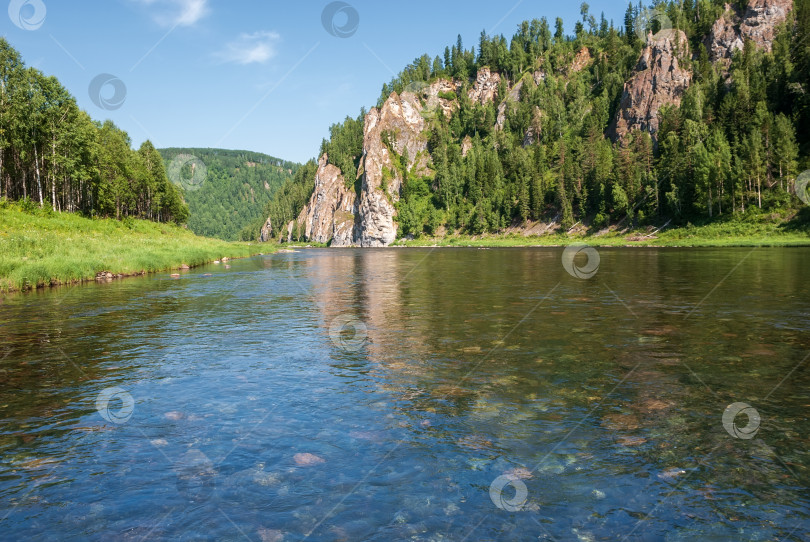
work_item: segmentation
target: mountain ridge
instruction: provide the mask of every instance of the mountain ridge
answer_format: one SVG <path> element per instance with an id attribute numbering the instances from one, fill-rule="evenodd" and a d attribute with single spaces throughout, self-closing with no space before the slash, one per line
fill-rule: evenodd
<path id="1" fill-rule="evenodd" d="M 191 148 L 171 147 L 157 150 L 163 158 L 167 173 L 172 183 L 180 188 L 189 209 L 188 226 L 195 234 L 227 240 L 240 240 L 243 236 L 243 231 L 262 217 L 265 208 L 277 189 L 295 174 L 301 164 L 253 151 L 212 148 Z"/>

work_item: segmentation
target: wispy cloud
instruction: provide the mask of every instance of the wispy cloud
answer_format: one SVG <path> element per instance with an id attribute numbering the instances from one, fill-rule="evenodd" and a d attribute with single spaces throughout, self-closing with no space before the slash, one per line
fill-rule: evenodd
<path id="1" fill-rule="evenodd" d="M 261 31 L 250 34 L 241 34 L 239 38 L 227 44 L 223 50 L 215 54 L 216 58 L 222 62 L 244 65 L 256 63 L 263 64 L 275 57 L 277 53 L 276 46 L 281 39 L 280 35 L 274 32 Z"/>
<path id="2" fill-rule="evenodd" d="M 137 2 L 148 7 L 157 22 L 165 26 L 192 26 L 209 13 L 208 0 L 134 0 Z"/>

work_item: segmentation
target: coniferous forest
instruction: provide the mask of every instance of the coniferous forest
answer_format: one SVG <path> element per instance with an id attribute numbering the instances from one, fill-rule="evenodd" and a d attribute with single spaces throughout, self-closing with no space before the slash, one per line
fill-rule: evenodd
<path id="1" fill-rule="evenodd" d="M 725 0 L 688 0 L 656 3 L 674 27 L 687 35 L 690 54 L 681 61 L 694 75 L 679 105 L 661 109 L 657 134 L 635 131 L 618 141 L 608 135 L 619 108 L 625 82 L 630 78 L 646 43 L 645 32 L 660 30 L 652 20 L 650 28 L 634 28 L 644 7 L 630 3 L 621 27 L 595 13 L 583 2 L 574 35 L 566 35 L 562 19 L 524 21 L 512 37 L 481 35 L 477 46 L 468 49 L 460 39 L 437 56 L 422 55 L 383 88 L 377 107 L 381 107 L 392 92 L 415 91 L 442 78 L 462 82 L 461 91 L 440 97 L 458 101 L 451 116 L 433 115 L 427 134 L 432 174 L 420 178 L 405 168 L 401 199 L 396 203 L 400 236 L 456 232 L 472 234 L 495 233 L 527 221 L 558 222 L 564 230 L 583 222 L 595 231 L 612 224 L 633 227 L 751 217 L 798 207 L 794 184 L 797 175 L 810 166 L 810 2 L 798 1 L 778 30 L 769 53 L 749 42 L 727 62 L 710 62 L 705 40 L 714 22 L 723 15 Z M 355 179 L 362 152 L 364 111 L 333 126 L 320 151 L 350 179 Z M 297 216 L 312 194 L 314 161 L 280 191 L 267 209 L 273 224 L 284 224 Z M 502 82 L 493 102 L 483 105 L 468 100 L 467 92 L 482 66 L 500 74 Z M 498 124 L 498 107 L 519 80 L 525 82 Z M 583 70 L 572 67 L 584 51 L 591 60 Z M 531 76 L 541 70 L 542 81 Z"/>

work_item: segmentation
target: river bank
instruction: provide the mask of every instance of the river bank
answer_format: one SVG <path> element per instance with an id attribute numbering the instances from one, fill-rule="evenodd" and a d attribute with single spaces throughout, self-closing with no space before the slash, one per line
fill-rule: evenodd
<path id="1" fill-rule="evenodd" d="M 441 237 L 424 237 L 416 239 L 398 240 L 394 245 L 409 247 L 507 247 L 562 246 L 578 243 L 607 247 L 625 246 L 652 247 L 767 247 L 810 246 L 810 224 L 793 216 L 790 220 L 781 218 L 776 220 L 763 216 L 753 216 L 745 219 L 719 221 L 703 224 L 667 228 L 662 230 L 619 230 L 614 228 L 596 233 L 589 233 L 583 228 L 570 234 L 553 232 L 542 235 L 526 235 L 520 232 L 502 234 L 464 235 L 453 235 Z"/>
<path id="2" fill-rule="evenodd" d="M 156 272 L 191 268 L 225 258 L 236 259 L 274 251 L 274 246 L 243 243 L 233 243 L 197 236 L 184 228 L 169 224 L 131 219 L 121 221 L 110 219 L 91 219 L 68 213 L 55 213 L 38 209 L 25 209 L 20 205 L 5 203 L 0 207 L 0 292 L 21 291 L 44 287 L 134 276 Z"/>

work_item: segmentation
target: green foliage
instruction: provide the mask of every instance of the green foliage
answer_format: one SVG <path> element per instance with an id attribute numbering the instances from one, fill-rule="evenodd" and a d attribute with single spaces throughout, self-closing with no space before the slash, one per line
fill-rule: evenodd
<path id="1" fill-rule="evenodd" d="M 330 139 L 322 142 L 320 154 L 326 154 L 328 158 L 328 163 L 335 165 L 340 169 L 348 186 L 352 186 L 357 175 L 358 164 L 362 156 L 363 135 L 366 111 L 362 109 L 360 115 L 356 118 L 347 117 L 342 124 L 335 124 L 330 127 Z"/>
<path id="2" fill-rule="evenodd" d="M 11 47 L 5 39 L 0 38 L 0 170 L 0 197 L 22 201 L 26 209 L 34 202 L 41 208 L 48 207 L 53 211 L 76 211 L 92 216 L 123 218 L 134 217 L 163 222 L 184 223 L 188 217 L 188 211 L 178 191 L 169 182 L 159 156 L 150 142 L 146 142 L 136 151 L 132 149 L 130 137 L 110 121 L 96 123 L 78 107 L 75 100 L 54 77 L 47 77 L 39 71 L 25 66 L 18 52 Z"/>
<path id="3" fill-rule="evenodd" d="M 182 265 L 197 266 L 223 257 L 236 258 L 269 251 L 264 247 L 227 243 L 219 240 L 197 237 L 185 229 L 171 224 L 163 224 L 127 217 L 122 220 L 85 218 L 75 213 L 55 212 L 28 200 L 12 203 L 0 198 L 0 222 L 3 232 L 0 238 L 0 291 L 25 289 L 51 284 L 66 283 L 94 279 L 97 273 L 104 271 L 116 274 L 137 274 L 178 268 Z"/>
<path id="4" fill-rule="evenodd" d="M 172 173 L 172 180 L 182 192 L 190 212 L 188 226 L 195 234 L 232 241 L 241 239 L 243 230 L 267 218 L 265 211 L 274 194 L 295 175 L 301 165 L 259 153 L 245 151 L 214 149 L 188 149 L 172 148 L 159 150 L 167 170 L 179 155 L 177 166 L 182 164 L 182 169 Z M 195 184 L 188 183 L 192 178 L 191 166 L 199 167 L 203 163 L 206 169 L 205 178 L 195 178 Z M 195 160 L 187 160 L 193 156 Z"/>

